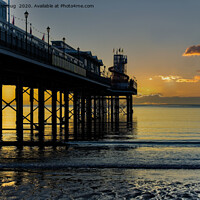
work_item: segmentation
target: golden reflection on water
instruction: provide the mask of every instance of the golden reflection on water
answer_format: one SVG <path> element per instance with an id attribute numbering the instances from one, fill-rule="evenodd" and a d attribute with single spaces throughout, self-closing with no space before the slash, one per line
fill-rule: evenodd
<path id="1" fill-rule="evenodd" d="M 146 140 L 163 140 L 161 141 L 170 140 L 195 140 L 200 139 L 200 125 L 199 121 L 200 117 L 200 107 L 193 107 L 187 106 L 189 107 L 175 106 L 134 106 L 134 116 L 137 117 L 137 139 Z"/>
<path id="2" fill-rule="evenodd" d="M 1 187 L 7 187 L 14 186 L 16 182 L 14 181 L 13 181 L 6 183 L 2 183 Z"/>

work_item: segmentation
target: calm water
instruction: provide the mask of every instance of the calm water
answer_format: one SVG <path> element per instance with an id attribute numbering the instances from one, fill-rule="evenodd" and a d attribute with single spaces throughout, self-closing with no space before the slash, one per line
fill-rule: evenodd
<path id="1" fill-rule="evenodd" d="M 200 106 L 134 106 L 134 118 L 133 129 L 127 129 L 126 124 L 120 124 L 120 129 L 117 131 L 109 131 L 102 140 L 94 142 L 70 142 L 67 147 L 60 147 L 54 148 L 48 147 L 44 149 L 26 147 L 22 150 L 18 150 L 14 147 L 2 147 L 0 150 L 0 199 L 200 199 L 200 110 Z M 7 124 L 9 127 L 9 119 L 7 119 Z M 14 136 L 10 132 L 10 137 Z"/>

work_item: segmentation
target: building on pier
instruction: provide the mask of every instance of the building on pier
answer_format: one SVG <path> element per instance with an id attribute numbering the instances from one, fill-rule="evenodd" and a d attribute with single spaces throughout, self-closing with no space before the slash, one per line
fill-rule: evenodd
<path id="1" fill-rule="evenodd" d="M 95 139 L 101 138 L 105 132 L 108 123 L 117 128 L 120 120 L 119 116 L 122 109 L 120 107 L 120 101 L 126 102 L 123 113 L 126 115 L 127 125 L 131 125 L 133 112 L 132 103 L 132 95 L 137 95 L 137 84 L 135 80 L 130 79 L 126 72 L 127 57 L 122 54 L 115 53 L 113 67 L 108 68 L 112 77 L 104 77 L 101 68 L 104 69 L 102 60 L 95 56 L 89 51 L 83 51 L 78 48 L 74 48 L 62 41 L 53 41 L 51 45 L 28 33 L 13 24 L 9 24 L 6 20 L 0 18 L 0 108 L 0 144 L 12 144 L 23 145 L 25 141 L 29 144 L 42 144 L 46 141 L 51 143 L 67 141 L 70 139 L 78 140 Z M 16 127 L 12 128 L 16 130 L 16 141 L 11 142 L 5 141 L 7 130 L 3 125 L 3 113 L 8 107 L 16 112 Z M 4 86 L 11 85 L 15 87 L 14 98 L 10 101 L 3 98 Z M 28 95 L 29 101 L 28 105 L 29 113 L 24 114 L 25 95 Z M 46 127 L 51 130 L 51 138 L 45 136 L 45 131 Z M 24 134 L 25 130 L 30 131 L 30 135 L 25 139 Z M 48 100 L 51 100 L 50 105 L 46 105 Z M 48 111 L 48 115 L 44 114 Z"/>
<path id="2" fill-rule="evenodd" d="M 57 48 L 62 51 L 66 54 L 68 54 L 72 56 L 77 59 L 81 63 L 83 63 L 83 68 L 90 72 L 94 73 L 100 76 L 100 67 L 104 65 L 103 64 L 102 60 L 98 59 L 97 56 L 92 55 L 92 52 L 90 51 L 81 51 L 80 48 L 78 48 L 76 49 L 65 43 L 65 39 L 64 41 L 52 41 L 52 46 Z M 79 64 L 78 62 L 77 64 Z"/>

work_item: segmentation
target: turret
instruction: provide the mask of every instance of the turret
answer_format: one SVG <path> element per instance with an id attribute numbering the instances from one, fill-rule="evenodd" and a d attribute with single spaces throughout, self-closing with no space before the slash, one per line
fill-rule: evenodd
<path id="1" fill-rule="evenodd" d="M 123 50 L 120 49 L 115 52 L 114 53 L 113 67 L 110 67 L 109 70 L 111 73 L 111 82 L 114 87 L 126 88 L 128 87 L 128 83 L 129 77 L 127 74 L 127 56 L 125 55 L 123 55 Z"/>
<path id="2" fill-rule="evenodd" d="M 115 54 L 114 57 L 114 63 L 113 61 L 114 66 L 114 70 L 117 72 L 125 74 L 127 73 L 127 65 L 126 67 L 127 61 L 127 56 L 126 56 L 122 54 Z"/>

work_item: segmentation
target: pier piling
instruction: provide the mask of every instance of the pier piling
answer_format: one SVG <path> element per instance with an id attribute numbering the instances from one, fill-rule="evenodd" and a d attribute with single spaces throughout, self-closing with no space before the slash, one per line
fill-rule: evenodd
<path id="1" fill-rule="evenodd" d="M 17 136 L 17 140 L 19 144 L 23 143 L 23 87 L 21 81 L 19 80 L 17 85 L 16 86 L 16 126 Z"/>
<path id="2" fill-rule="evenodd" d="M 30 122 L 31 136 L 31 141 L 33 141 L 33 133 L 34 129 L 33 125 L 34 121 L 34 90 L 32 86 L 30 89 Z"/>
<path id="3" fill-rule="evenodd" d="M 53 89 L 52 90 L 52 138 L 53 142 L 56 142 L 57 134 L 57 92 L 55 88 Z"/>
<path id="4" fill-rule="evenodd" d="M 44 117 L 44 89 L 41 85 L 38 92 L 39 92 L 39 112 L 38 116 L 39 120 L 38 119 L 39 123 L 39 142 L 42 144 L 44 141 L 44 129 L 45 131 L 44 119 L 45 115 Z"/>
<path id="5" fill-rule="evenodd" d="M 78 112 L 77 108 L 78 108 L 77 102 L 78 100 L 77 91 L 74 91 L 73 98 L 73 117 L 74 123 L 73 121 L 74 131 L 74 139 L 77 140 L 78 138 L 78 114 L 77 116 Z"/>
<path id="6" fill-rule="evenodd" d="M 82 140 L 86 139 L 85 138 L 85 93 L 86 92 L 82 91 L 81 100 L 81 128 Z"/>
<path id="7" fill-rule="evenodd" d="M 63 106 L 63 102 L 62 104 L 63 100 L 62 95 L 63 94 L 61 90 L 60 92 L 60 119 L 59 117 L 60 121 L 60 133 L 62 136 L 62 132 L 63 118 L 62 116 L 63 114 L 62 110 Z"/>
<path id="8" fill-rule="evenodd" d="M 91 138 L 91 122 L 92 124 L 91 116 L 92 118 L 91 113 L 92 115 L 91 108 L 92 110 L 91 105 L 91 96 L 89 95 L 87 95 L 86 102 L 86 109 L 87 123 L 87 137 L 88 139 Z"/>
<path id="9" fill-rule="evenodd" d="M 64 106 L 65 112 L 65 141 L 67 142 L 69 138 L 69 92 L 67 90 L 64 92 L 64 96 L 65 108 Z"/>
<path id="10" fill-rule="evenodd" d="M 2 141 L 2 133 L 3 129 L 2 131 L 3 127 L 3 123 L 1 122 L 3 122 L 2 117 L 3 112 L 2 111 L 2 87 L 1 78 L 0 81 L 0 141 Z"/>

